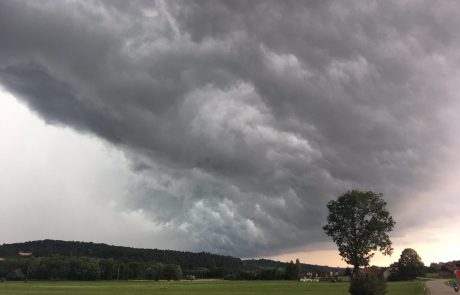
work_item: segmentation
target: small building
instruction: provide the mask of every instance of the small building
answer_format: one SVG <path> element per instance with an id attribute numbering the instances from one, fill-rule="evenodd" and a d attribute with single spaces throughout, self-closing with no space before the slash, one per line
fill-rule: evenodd
<path id="1" fill-rule="evenodd" d="M 0 258 L 0 262 L 3 261 L 5 261 L 5 258 L 1 257 Z"/>
<path id="2" fill-rule="evenodd" d="M 32 256 L 32 252 L 19 251 L 18 255 L 24 257 Z"/>

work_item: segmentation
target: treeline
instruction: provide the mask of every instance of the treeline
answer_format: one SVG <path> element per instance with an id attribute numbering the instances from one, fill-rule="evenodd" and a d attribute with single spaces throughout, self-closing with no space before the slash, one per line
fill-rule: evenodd
<path id="1" fill-rule="evenodd" d="M 111 259 L 118 261 L 125 261 L 136 262 L 153 261 L 164 264 L 177 264 L 186 269 L 192 269 L 198 267 L 204 267 L 208 269 L 220 268 L 235 269 L 240 269 L 243 265 L 241 259 L 229 256 L 218 255 L 204 252 L 196 253 L 182 251 L 151 249 L 142 249 L 127 247 L 115 246 L 99 243 L 50 240 L 44 240 L 40 241 L 33 241 L 22 243 L 6 244 L 0 245 L 0 257 L 12 257 L 17 256 L 20 251 L 25 252 L 31 252 L 34 257 L 67 256 L 87 257 Z"/>
<path id="2" fill-rule="evenodd" d="M 285 269 L 288 263 L 277 261 L 266 259 L 250 259 L 248 260 L 243 260 L 244 268 L 248 270 L 267 269 Z M 335 272 L 343 272 L 344 270 L 343 268 L 326 266 L 310 264 L 300 263 L 301 272 L 308 272 L 316 274 L 320 276 L 324 276 L 331 272 L 337 273 Z"/>
<path id="3" fill-rule="evenodd" d="M 298 279 L 301 272 L 325 273 L 331 271 L 339 271 L 338 267 L 334 268 L 303 264 L 298 261 L 287 263 L 263 259 L 259 260 L 242 260 L 238 258 L 207 253 L 206 252 L 196 253 L 169 250 L 147 249 L 140 249 L 92 243 L 45 240 L 11 244 L 4 244 L 0 246 L 0 278 L 11 280 L 31 279 L 36 280 L 174 280 L 185 278 L 217 278 L 247 280 L 265 280 Z"/>
<path id="4" fill-rule="evenodd" d="M 175 264 L 165 264 L 154 262 L 118 262 L 112 259 L 102 259 L 87 257 L 53 256 L 49 257 L 8 259 L 4 261 L 0 262 L 0 277 L 9 280 L 99 280 L 114 280 L 118 279 L 123 280 L 178 280 L 183 278 L 183 273 L 181 267 Z"/>
<path id="5" fill-rule="evenodd" d="M 229 280 L 298 280 L 301 275 L 301 268 L 298 260 L 295 264 L 292 262 L 285 264 L 285 269 L 271 268 L 265 268 L 254 270 L 231 270 L 223 268 L 210 269 L 202 268 L 191 269 L 185 271 L 186 276 L 180 265 L 172 264 L 164 264 L 156 262 L 123 262 L 112 259 L 86 257 L 52 256 L 48 257 L 11 258 L 0 262 L 0 278 L 8 280 L 121 280 L 177 280 L 191 278 L 221 278 Z"/>
<path id="6" fill-rule="evenodd" d="M 426 272 L 429 273 L 438 273 L 440 276 L 445 277 L 450 277 L 454 275 L 454 271 L 458 269 L 460 269 L 460 260 L 454 260 L 454 261 L 435 263 L 431 263 L 430 266 L 426 267 Z"/>

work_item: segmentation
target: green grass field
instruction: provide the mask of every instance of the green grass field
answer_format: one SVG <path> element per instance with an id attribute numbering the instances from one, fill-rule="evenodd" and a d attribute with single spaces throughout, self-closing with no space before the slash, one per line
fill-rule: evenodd
<path id="1" fill-rule="evenodd" d="M 96 282 L 8 282 L 0 283 L 0 294 L 4 295 L 23 294 L 59 294 L 72 295 L 76 294 L 95 295 L 134 295 L 139 294 L 178 295 L 211 294 L 215 295 L 240 294 L 262 295 L 279 294 L 301 294 L 316 295 L 325 294 L 330 295 L 347 294 L 348 283 L 306 283 L 283 281 L 220 281 L 168 282 L 104 281 Z M 418 281 L 414 282 L 397 282 L 388 284 L 388 295 L 420 295 L 424 294 L 423 286 L 421 282 Z"/>

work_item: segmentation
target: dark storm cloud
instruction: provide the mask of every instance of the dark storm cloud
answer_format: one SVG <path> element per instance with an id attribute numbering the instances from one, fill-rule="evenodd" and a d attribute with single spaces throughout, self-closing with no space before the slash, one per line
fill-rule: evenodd
<path id="1" fill-rule="evenodd" d="M 33 109 L 37 111 L 51 124 L 64 124 L 69 125 L 79 130 L 90 130 L 114 142 L 118 141 L 114 131 L 117 127 L 117 121 L 112 119 L 106 119 L 99 109 L 98 111 L 94 106 L 86 105 L 77 98 L 72 90 L 66 85 L 50 77 L 44 70 L 34 66 L 9 66 L 5 69 L 0 71 L 0 76 L 3 83 L 19 96 L 24 98 L 26 103 Z"/>
<path id="2" fill-rule="evenodd" d="M 460 7 L 456 2 L 378 1 L 191 1 L 143 2 L 107 1 L 63 2 L 3 1 L 0 5 L 0 82 L 50 123 L 70 126 L 80 131 L 93 133 L 116 144 L 131 157 L 134 169 L 145 180 L 134 184 L 126 205 L 133 209 L 139 209 L 168 230 L 170 235 L 191 249 L 215 251 L 243 256 L 268 255 L 301 248 L 326 239 L 320 228 L 325 221 L 325 203 L 350 188 L 372 189 L 384 193 L 396 215 L 401 217 L 401 225 L 411 224 L 411 217 L 402 218 L 402 209 L 415 193 L 430 186 L 433 174 L 445 163 L 450 144 L 443 115 L 454 97 L 457 74 L 459 39 L 454 33 L 459 24 Z"/>

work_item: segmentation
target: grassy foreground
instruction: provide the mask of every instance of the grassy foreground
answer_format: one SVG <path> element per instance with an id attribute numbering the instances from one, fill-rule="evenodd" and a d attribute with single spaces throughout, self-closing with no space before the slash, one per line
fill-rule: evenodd
<path id="1" fill-rule="evenodd" d="M 78 294 L 93 295 L 107 295 L 111 294 L 118 295 L 124 294 L 129 295 L 153 294 L 158 295 L 188 295 L 209 294 L 218 295 L 237 294 L 250 295 L 290 294 L 294 295 L 298 294 L 321 295 L 319 294 L 336 295 L 348 294 L 348 283 L 306 283 L 283 281 L 218 281 L 170 282 L 104 281 L 98 281 L 96 282 L 8 282 L 0 283 L 0 294 L 4 295 L 23 294 L 59 294 L 74 295 Z M 402 282 L 388 283 L 388 295 L 420 295 L 424 294 L 423 286 L 421 282 Z"/>

